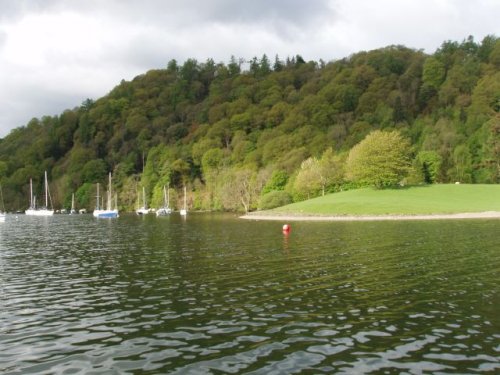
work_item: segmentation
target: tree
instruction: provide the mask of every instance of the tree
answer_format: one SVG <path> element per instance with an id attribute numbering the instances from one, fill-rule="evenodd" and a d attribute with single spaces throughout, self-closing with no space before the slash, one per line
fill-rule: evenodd
<path id="1" fill-rule="evenodd" d="M 0 161 L 0 182 L 5 178 L 7 174 L 8 166 L 6 162 L 2 161 Z"/>
<path id="2" fill-rule="evenodd" d="M 472 170 L 471 165 L 471 160 L 472 158 L 468 147 L 463 144 L 459 144 L 454 150 L 453 155 L 454 167 L 449 170 L 448 173 L 451 179 L 460 182 L 471 183 L 471 174 Z"/>
<path id="3" fill-rule="evenodd" d="M 83 181 L 93 183 L 98 182 L 104 180 L 108 172 L 108 168 L 104 160 L 100 159 L 95 159 L 87 162 L 82 169 Z"/>
<path id="4" fill-rule="evenodd" d="M 326 190 L 336 187 L 340 186 L 344 181 L 344 177 L 345 173 L 344 168 L 345 160 L 345 156 L 341 155 L 336 155 L 331 147 L 323 153 L 321 158 L 319 161 L 319 170 L 320 182 L 322 190 L 322 195 L 325 195 Z"/>
<path id="5" fill-rule="evenodd" d="M 288 181 L 288 175 L 285 171 L 281 170 L 276 170 L 278 171 L 274 171 L 271 177 L 267 182 L 262 191 L 262 195 L 268 193 L 272 191 L 280 191 L 284 190 L 286 185 Z"/>
<path id="6" fill-rule="evenodd" d="M 343 175 L 344 175 L 342 163 L 340 157 L 334 154 L 332 148 L 330 148 L 325 151 L 320 159 L 312 157 L 308 158 L 303 162 L 294 182 L 294 187 L 297 194 L 302 196 L 306 195 L 308 199 L 319 192 L 324 196 L 328 188 L 334 185 L 340 185 L 343 181 Z"/>
<path id="7" fill-rule="evenodd" d="M 351 180 L 362 184 L 371 185 L 379 188 L 393 186 L 397 185 L 406 176 L 410 170 L 411 165 L 410 160 L 410 144 L 408 140 L 402 137 L 398 131 L 393 131 L 389 132 L 377 130 L 370 133 L 366 138 L 351 149 L 346 163 L 347 177 Z"/>
<path id="8" fill-rule="evenodd" d="M 296 193 L 300 196 L 304 196 L 308 199 L 316 195 L 319 190 L 321 190 L 321 185 L 320 164 L 318 158 L 310 157 L 302 162 L 300 169 L 295 179 L 293 187 Z"/>
<path id="9" fill-rule="evenodd" d="M 266 210 L 271 209 L 282 206 L 292 203 L 292 199 L 289 193 L 285 191 L 271 191 L 261 196 L 259 203 L 259 210 Z"/>
<path id="10" fill-rule="evenodd" d="M 497 116 L 484 125 L 489 129 L 488 136 L 485 148 L 487 157 L 486 162 L 490 167 L 491 173 L 491 182 L 496 183 L 500 183 L 500 117 Z"/>
<path id="11" fill-rule="evenodd" d="M 423 67 L 423 72 L 422 76 L 424 85 L 431 87 L 437 90 L 444 81 L 446 72 L 444 64 L 435 57 L 430 57 L 425 60 Z"/>
<path id="12" fill-rule="evenodd" d="M 425 183 L 431 184 L 437 181 L 439 175 L 442 162 L 442 158 L 437 152 L 433 151 L 422 151 L 417 154 L 416 161 L 418 168 L 422 172 L 423 178 Z"/>
<path id="13" fill-rule="evenodd" d="M 239 211 L 242 206 L 245 212 L 249 212 L 255 205 L 258 199 L 262 186 L 263 181 L 259 178 L 259 174 L 252 169 L 246 168 L 234 169 L 236 168 L 225 168 L 220 174 L 221 185 L 219 189 L 220 199 L 224 208 L 226 209 Z"/>

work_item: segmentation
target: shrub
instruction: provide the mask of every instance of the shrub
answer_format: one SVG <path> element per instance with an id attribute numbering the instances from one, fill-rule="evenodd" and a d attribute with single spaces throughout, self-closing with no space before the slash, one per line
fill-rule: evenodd
<path id="1" fill-rule="evenodd" d="M 287 192 L 283 191 L 272 191 L 267 193 L 262 196 L 260 200 L 259 209 L 264 210 L 271 209 L 282 206 L 292 203 L 292 198 Z"/>

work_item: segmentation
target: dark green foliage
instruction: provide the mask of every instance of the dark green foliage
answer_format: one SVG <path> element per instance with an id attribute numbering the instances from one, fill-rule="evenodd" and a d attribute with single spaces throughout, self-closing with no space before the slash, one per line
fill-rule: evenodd
<path id="1" fill-rule="evenodd" d="M 115 187 L 123 201 L 131 201 L 139 180 L 155 198 L 168 182 L 173 191 L 180 192 L 185 183 L 191 187 L 201 208 L 220 207 L 229 176 L 238 176 L 237 170 L 253 171 L 248 187 L 252 196 L 281 189 L 296 178 L 303 162 L 309 158 L 319 158 L 330 147 L 335 156 L 348 152 L 374 130 L 398 131 L 411 142 L 412 162 L 425 182 L 452 182 L 456 180 L 498 184 L 500 177 L 498 116 L 500 109 L 500 39 L 489 35 L 478 44 L 470 37 L 460 42 L 446 41 L 432 56 L 399 45 L 355 54 L 345 59 L 329 63 L 309 61 L 298 55 L 284 59 L 263 55 L 248 62 L 232 57 L 227 64 L 189 59 L 182 63 L 172 60 L 162 69 L 151 70 L 129 81 L 122 81 L 105 97 L 96 100 L 86 99 L 80 106 L 56 116 L 32 120 L 25 126 L 14 130 L 0 142 L 1 178 L 8 209 L 18 209 L 27 203 L 29 177 L 40 188 L 44 170 L 49 171 L 49 179 L 55 186 L 53 200 L 57 207 L 85 185 L 85 192 L 78 195 L 78 203 L 91 210 L 93 203 L 89 197 L 96 181 L 102 182 L 111 170 Z M 232 201 L 231 210 L 238 205 Z"/>
<path id="2" fill-rule="evenodd" d="M 418 153 L 416 158 L 416 162 L 419 169 L 422 174 L 423 180 L 425 183 L 430 184 L 438 182 L 439 173 L 441 166 L 442 162 L 442 158 L 437 152 L 433 151 L 422 151 Z"/>
<path id="3" fill-rule="evenodd" d="M 108 173 L 108 168 L 104 160 L 100 159 L 95 159 L 87 162 L 83 168 L 82 173 L 83 181 L 86 182 L 95 183 L 99 182 L 104 181 Z"/>
<path id="4" fill-rule="evenodd" d="M 96 197 L 96 189 L 95 185 L 89 183 L 85 183 L 79 187 L 75 194 L 75 208 L 89 208 L 94 209 L 96 202 L 95 195 Z"/>

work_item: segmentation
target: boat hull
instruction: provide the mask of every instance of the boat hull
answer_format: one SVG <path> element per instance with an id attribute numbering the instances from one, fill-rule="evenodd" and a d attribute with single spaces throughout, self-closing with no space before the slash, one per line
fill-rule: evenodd
<path id="1" fill-rule="evenodd" d="M 29 209 L 25 211 L 25 214 L 29 216 L 50 216 L 54 215 L 54 210 L 42 209 Z"/>
<path id="2" fill-rule="evenodd" d="M 136 213 L 138 215 L 145 215 L 150 213 L 151 211 L 148 209 L 143 207 L 138 209 L 137 208 Z"/>
<path id="3" fill-rule="evenodd" d="M 172 209 L 170 208 L 161 208 L 156 211 L 156 216 L 166 216 L 172 213 Z"/>
<path id="4" fill-rule="evenodd" d="M 93 215 L 94 217 L 99 218 L 115 218 L 119 217 L 118 210 L 94 210 Z"/>

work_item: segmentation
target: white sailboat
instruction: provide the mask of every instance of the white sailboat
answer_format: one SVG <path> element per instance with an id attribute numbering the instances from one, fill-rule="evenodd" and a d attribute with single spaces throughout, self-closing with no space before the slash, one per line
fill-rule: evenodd
<path id="1" fill-rule="evenodd" d="M 49 196 L 50 195 L 49 190 L 47 176 L 47 171 L 45 171 L 45 206 L 40 208 L 36 208 L 36 199 L 33 194 L 32 179 L 30 179 L 30 206 L 25 212 L 26 215 L 33 216 L 51 216 L 54 214 L 54 210 L 48 208 Z"/>
<path id="2" fill-rule="evenodd" d="M 180 210 L 180 215 L 182 216 L 186 216 L 187 214 L 187 199 L 186 186 L 184 186 L 184 208 Z"/>
<path id="3" fill-rule="evenodd" d="M 99 184 L 97 184 L 96 208 L 93 212 L 93 216 L 97 218 L 115 218 L 119 217 L 117 206 L 116 197 L 115 198 L 115 207 L 116 208 L 112 209 L 112 192 L 111 173 L 109 173 L 109 181 L 107 193 L 107 205 L 106 209 L 101 209 L 100 206 L 99 188 Z"/>
<path id="4" fill-rule="evenodd" d="M 150 209 L 147 208 L 145 192 L 145 188 L 143 186 L 143 206 L 138 208 L 136 211 L 136 214 L 139 215 L 144 215 L 150 213 Z"/>
<path id="5" fill-rule="evenodd" d="M 163 188 L 164 202 L 164 206 L 158 209 L 157 208 L 156 215 L 159 216 L 164 216 L 168 215 L 172 213 L 172 209 L 169 206 L 169 189 L 165 188 L 165 185 Z"/>
<path id="6" fill-rule="evenodd" d="M 70 215 L 77 214 L 77 212 L 75 208 L 75 201 L 74 192 L 72 195 L 72 202 L 70 211 Z"/>

